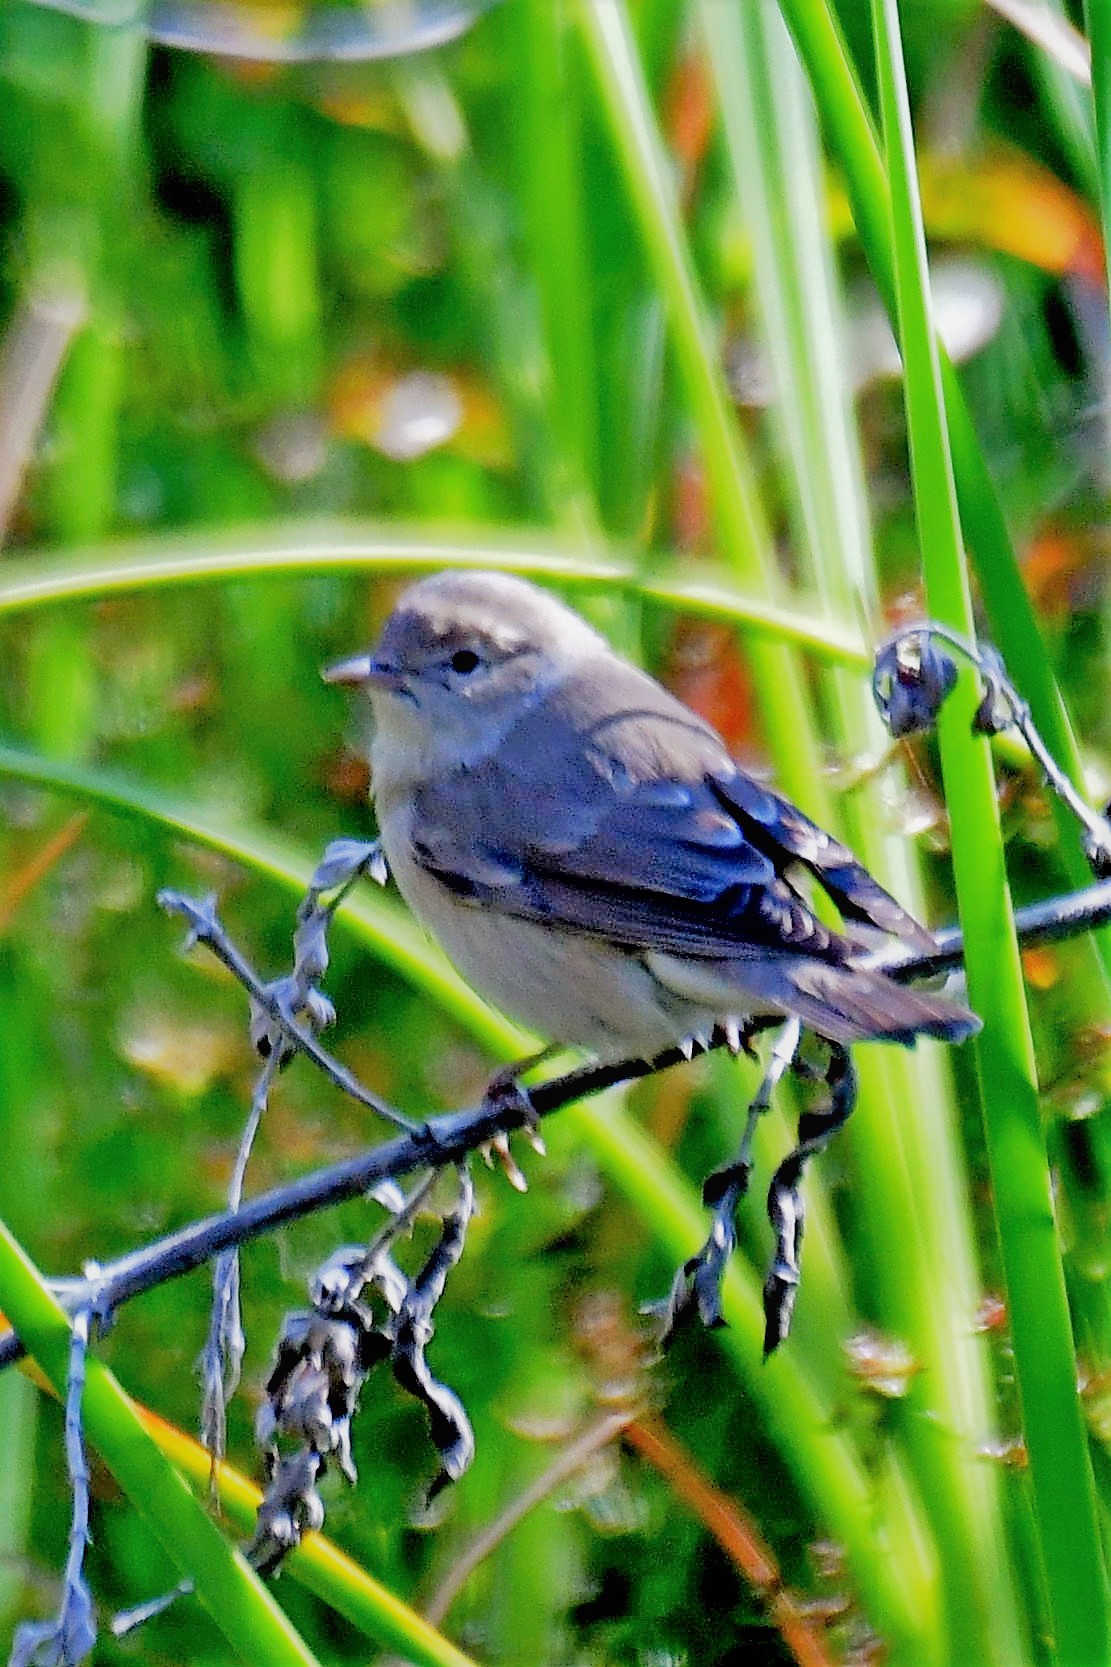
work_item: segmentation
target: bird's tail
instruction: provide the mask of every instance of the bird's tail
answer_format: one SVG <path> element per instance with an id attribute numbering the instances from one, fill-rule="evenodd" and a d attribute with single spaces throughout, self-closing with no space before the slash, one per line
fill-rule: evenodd
<path id="1" fill-rule="evenodd" d="M 946 996 L 902 986 L 881 971 L 854 966 L 805 961 L 794 965 L 788 978 L 793 994 L 790 1004 L 805 1025 L 831 1041 L 846 1043 L 879 1038 L 911 1046 L 920 1034 L 951 1042 L 960 1042 L 979 1031 L 982 1021 L 962 1004 Z"/>

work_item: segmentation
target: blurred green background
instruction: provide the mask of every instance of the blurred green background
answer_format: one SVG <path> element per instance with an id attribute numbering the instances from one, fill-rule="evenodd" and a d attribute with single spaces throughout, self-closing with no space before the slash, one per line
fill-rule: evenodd
<path id="1" fill-rule="evenodd" d="M 930 741 L 890 758 L 867 697 L 870 652 L 893 623 L 924 611 L 899 364 L 848 206 L 860 184 L 832 119 L 848 94 L 822 78 L 825 21 L 842 30 L 869 117 L 880 105 L 866 0 L 785 4 L 805 65 L 765 0 L 511 0 L 499 6 L 326 7 L 6 3 L 0 11 L 0 712 L 0 992 L 0 1213 L 46 1273 L 109 1257 L 220 1205 L 253 1081 L 242 996 L 153 906 L 159 886 L 217 893 L 225 922 L 267 976 L 286 967 L 295 898 L 329 837 L 371 830 L 356 719 L 317 669 L 370 641 L 406 572 L 445 559 L 552 573 L 596 623 L 720 726 L 734 750 L 849 838 L 900 896 L 936 924 L 955 915 L 938 760 Z M 442 1626 L 483 1662 L 715 1667 L 795 1661 L 1072 1662 L 1025 1459 L 973 1057 L 924 1046 L 911 1058 L 866 1048 L 861 1116 L 806 1182 L 813 1215 L 796 1332 L 782 1359 L 759 1365 L 758 1291 L 768 1247 L 760 1183 L 746 1206 L 729 1333 L 689 1337 L 649 1369 L 637 1313 L 698 1241 L 697 1185 L 735 1140 L 753 1071 L 715 1058 L 551 1121 L 546 1159 L 522 1149 L 528 1196 L 482 1170 L 481 1212 L 444 1301 L 430 1359 L 474 1417 L 478 1459 L 430 1523 L 419 1504 L 435 1462 L 419 1410 L 372 1378 L 356 1428 L 357 1489 L 329 1488 L 327 1532 L 398 1596 L 420 1610 L 486 1527 L 493 1541 Z M 1105 597 L 1108 334 L 1099 173 L 1076 9 L 1046 3 L 1046 37 L 1031 41 L 980 0 L 904 6 L 905 51 L 938 313 L 1017 549 L 1041 644 L 1013 673 L 1057 677 L 1077 723 L 1094 796 L 1111 788 Z M 1052 1367 L 1065 1397 L 1080 1374 L 1088 1512 L 1074 1509 L 1077 1566 L 1098 1563 L 1110 1499 L 1107 986 L 1096 956 L 1075 945 L 1025 959 L 1076 1353 Z M 473 1102 L 508 1038 L 428 969 L 405 976 L 362 927 L 337 925 L 327 987 L 340 1012 L 334 1044 L 369 1086 L 415 1115 Z M 12 1372 L 0 1380 L 0 1633 L 54 1608 L 69 1516 L 58 1405 Z M 280 1317 L 333 1246 L 369 1236 L 382 1214 L 369 1204 L 303 1223 L 244 1253 L 247 1371 L 231 1416 L 231 1460 L 257 1476 L 251 1422 Z M 129 1306 L 101 1350 L 134 1397 L 191 1431 L 209 1287 L 197 1274 Z M 364 1114 L 297 1065 L 275 1091 L 247 1182 L 256 1191 L 377 1139 Z M 91 1583 L 105 1615 L 173 1583 L 175 1570 L 96 1456 Z M 1009 875 L 1020 901 L 1076 881 L 1028 757 L 1005 741 L 995 752 Z M 186 1598 L 123 1645 L 102 1640 L 97 1660 L 225 1661 L 232 1646 L 196 1600 Z M 287 1573 L 278 1594 L 320 1661 L 366 1661 L 382 1647 Z M 761 1138 L 762 1176 L 789 1144 L 790 1091 Z M 589 1439 L 601 1407 L 632 1418 L 625 1442 Z M 537 1501 L 518 1523 L 505 1515 L 540 1476 Z"/>

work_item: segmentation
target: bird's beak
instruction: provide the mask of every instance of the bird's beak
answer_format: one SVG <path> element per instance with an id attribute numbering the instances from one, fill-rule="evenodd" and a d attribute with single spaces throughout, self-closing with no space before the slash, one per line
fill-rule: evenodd
<path id="1" fill-rule="evenodd" d="M 372 687 L 395 691 L 402 689 L 405 684 L 405 675 L 399 668 L 377 659 L 368 653 L 352 657 L 325 668 L 321 675 L 326 682 L 339 686 L 358 688 L 368 685 Z"/>

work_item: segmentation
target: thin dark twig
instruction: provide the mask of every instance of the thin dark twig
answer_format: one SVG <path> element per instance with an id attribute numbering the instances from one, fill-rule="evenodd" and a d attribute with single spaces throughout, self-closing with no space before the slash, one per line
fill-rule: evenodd
<path id="1" fill-rule="evenodd" d="M 91 1541 L 89 1525 L 90 1479 L 83 1437 L 82 1410 L 89 1336 L 96 1312 L 92 1304 L 80 1307 L 74 1316 L 70 1344 L 65 1405 L 65 1442 L 66 1468 L 72 1496 L 72 1513 L 61 1603 L 56 1617 L 44 1622 L 24 1622 L 16 1631 L 8 1667 L 74 1667 L 91 1653 L 97 1638 L 92 1598 L 84 1573 L 85 1554 Z"/>
<path id="2" fill-rule="evenodd" d="M 185 1577 L 170 1589 L 152 1598 L 117 1612 L 109 1623 L 109 1631 L 114 1638 L 123 1638 L 167 1610 L 182 1597 L 192 1595 L 195 1590 L 195 1583 L 191 1577 Z"/>
<path id="3" fill-rule="evenodd" d="M 956 649 L 973 666 L 981 681 L 981 700 L 972 720 L 973 733 L 992 736 L 1011 728 L 1019 731 L 1041 769 L 1046 783 L 1082 827 L 1084 852 L 1095 874 L 1102 879 L 1111 873 L 1111 824 L 1105 814 L 1094 811 L 1051 753 L 1034 722 L 1030 706 L 1012 680 L 998 651 L 990 645 L 974 642 L 949 627 L 930 620 L 903 628 L 878 648 L 872 682 L 874 698 L 888 728 L 896 737 L 932 730 L 957 677 L 956 666 L 940 644 Z"/>
<path id="4" fill-rule="evenodd" d="M 361 1302 L 363 1286 L 383 1271 L 391 1242 L 409 1229 L 438 1177 L 433 1170 L 406 1197 L 396 1188 L 396 1202 L 379 1199 L 392 1213 L 366 1246 L 338 1250 L 309 1282 L 313 1315 L 287 1314 L 276 1356 L 284 1361 L 282 1373 L 273 1370 L 255 1430 L 268 1456 L 268 1487 L 258 1513 L 262 1528 L 247 1555 L 256 1565 L 276 1568 L 308 1522 L 324 1511 L 314 1488 L 325 1458 L 323 1453 L 282 1464 L 277 1442 L 290 1401 L 291 1368 L 307 1349 L 318 1351 L 314 1365 L 341 1368 L 341 1390 L 351 1391 L 341 1438 L 331 1444 L 341 1471 L 350 1483 L 357 1479 L 350 1453 L 349 1416 L 357 1400 L 361 1379 L 346 1380 L 345 1369 L 354 1363 L 351 1354 L 327 1350 L 323 1328 L 352 1317 L 369 1318 Z M 166 1591 L 116 1614 L 109 1624 L 113 1636 L 124 1637 L 196 1589 L 188 1576 Z M 389 1275 L 396 1275 L 399 1302 L 404 1300 L 406 1281 L 397 1265 L 389 1262 Z M 312 1408 L 314 1434 L 324 1430 L 320 1401 Z M 340 1410 L 329 1396 L 330 1430 L 339 1434 L 335 1413 Z M 277 1069 L 277 1053 L 266 1062 L 269 1069 Z M 256 1104 L 264 1087 L 261 1081 L 256 1091 Z M 300 1519 L 301 1529 L 293 1529 L 294 1516 Z M 282 1544 L 275 1543 L 275 1530 L 282 1534 Z M 235 1253 L 225 1251 L 217 1261 Z"/>
<path id="5" fill-rule="evenodd" d="M 352 1159 L 306 1175 L 246 1202 L 239 1211 L 210 1215 L 102 1267 L 95 1281 L 78 1280 L 54 1282 L 55 1293 L 71 1313 L 88 1301 L 94 1288 L 100 1311 L 109 1314 L 134 1297 L 197 1268 L 225 1249 L 246 1243 L 289 1222 L 370 1191 L 419 1168 L 458 1162 L 484 1143 L 523 1126 L 525 1106 L 510 1103 L 455 1111 L 435 1118 Z M 1066 939 L 1111 921 L 1111 881 L 1104 881 L 1080 891 L 1016 911 L 1016 926 L 1022 947 Z M 533 1116 L 543 1118 L 578 1100 L 680 1063 L 687 1055 L 676 1046 L 651 1061 L 633 1060 L 583 1066 L 528 1090 Z M 961 965 L 964 937 L 956 926 L 936 933 L 937 950 L 923 954 L 896 947 L 872 960 L 900 982 L 930 976 Z M 0 1337 L 0 1370 L 23 1357 L 25 1350 L 16 1334 Z M 725 1046 L 725 1034 L 714 1034 L 711 1047 Z"/>
<path id="6" fill-rule="evenodd" d="M 295 1049 L 303 1053 L 343 1092 L 397 1127 L 412 1131 L 417 1126 L 400 1111 L 365 1088 L 354 1075 L 317 1042 L 316 1038 L 292 1017 L 276 991 L 261 980 L 228 938 L 210 905 L 203 907 L 181 893 L 167 889 L 159 893 L 158 902 L 166 912 L 180 915 L 189 922 L 189 941 L 203 943 L 232 974 Z"/>
<path id="7" fill-rule="evenodd" d="M 1015 910 L 1015 928 L 1022 949 L 1066 940 L 1111 923 L 1111 881 L 1102 880 L 1088 887 Z M 896 943 L 877 952 L 860 964 L 879 967 L 901 984 L 958 968 L 963 962 L 963 934 L 958 926 L 953 926 L 933 932 L 937 949 L 925 953 L 911 952 Z"/>
<path id="8" fill-rule="evenodd" d="M 226 1405 L 239 1386 L 246 1343 L 241 1314 L 238 1248 L 231 1248 L 218 1255 L 213 1274 L 213 1290 L 209 1330 L 199 1363 L 203 1387 L 201 1418 L 202 1441 L 211 1454 L 210 1491 L 215 1498 L 218 1462 L 226 1452 Z M 280 1056 L 276 1051 L 264 1061 L 252 1097 L 250 1113 L 240 1141 L 227 1198 L 227 1208 L 231 1213 L 240 1209 L 248 1161 L 268 1099 L 270 1089 L 280 1067 Z"/>
<path id="9" fill-rule="evenodd" d="M 521 1127 L 529 1116 L 527 1104 L 510 1101 L 445 1114 L 352 1159 L 312 1173 L 245 1202 L 238 1211 L 223 1211 L 194 1223 L 100 1268 L 95 1280 L 54 1281 L 52 1288 L 67 1310 L 74 1311 L 94 1292 L 99 1313 L 108 1316 L 124 1303 L 166 1281 L 191 1271 L 225 1250 L 243 1244 L 313 1212 L 364 1194 L 417 1169 L 458 1163 L 483 1144 Z M 678 1063 L 686 1056 L 675 1047 L 654 1062 L 636 1060 L 581 1068 L 529 1090 L 533 1116 L 547 1116 L 574 1100 Z M 23 1357 L 24 1348 L 14 1333 L 0 1339 L 0 1369 Z"/>

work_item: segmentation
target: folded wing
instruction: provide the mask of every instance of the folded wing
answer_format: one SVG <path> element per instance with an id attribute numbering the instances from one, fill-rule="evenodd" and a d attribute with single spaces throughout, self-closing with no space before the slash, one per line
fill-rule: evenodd
<path id="1" fill-rule="evenodd" d="M 491 755 L 422 787 L 415 800 L 411 834 L 414 858 L 456 895 L 520 918 L 547 920 L 635 949 L 719 960 L 754 950 L 793 952 L 842 965 L 855 946 L 816 917 L 788 872 L 803 866 L 820 882 L 845 917 L 928 945 L 929 936 L 843 847 L 783 799 L 734 766 L 715 735 L 647 679 L 634 678 L 629 705 L 584 723 L 582 713 L 530 712 Z"/>

